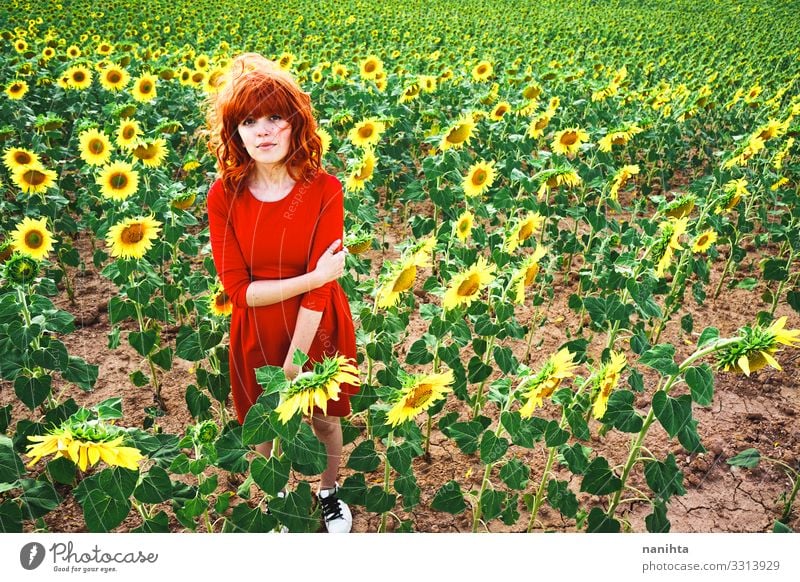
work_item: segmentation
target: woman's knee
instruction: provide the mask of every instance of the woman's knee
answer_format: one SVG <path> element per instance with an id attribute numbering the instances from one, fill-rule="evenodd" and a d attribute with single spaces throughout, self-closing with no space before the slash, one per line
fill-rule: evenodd
<path id="1" fill-rule="evenodd" d="M 312 419 L 312 425 L 317 433 L 325 435 L 332 435 L 339 431 L 341 426 L 339 417 L 321 416 L 315 415 Z"/>

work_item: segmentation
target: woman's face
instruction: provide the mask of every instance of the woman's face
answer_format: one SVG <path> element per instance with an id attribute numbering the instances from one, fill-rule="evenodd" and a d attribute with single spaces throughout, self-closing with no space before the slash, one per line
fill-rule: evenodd
<path id="1" fill-rule="evenodd" d="M 291 127 L 290 122 L 278 115 L 263 116 L 259 118 L 249 117 L 244 119 L 238 126 L 238 132 L 249 155 L 257 164 L 274 165 L 283 163 L 289 152 L 291 133 Z"/>

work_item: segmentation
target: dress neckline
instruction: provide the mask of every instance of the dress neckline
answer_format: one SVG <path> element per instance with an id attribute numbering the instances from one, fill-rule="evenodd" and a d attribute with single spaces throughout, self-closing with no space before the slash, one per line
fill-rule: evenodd
<path id="1" fill-rule="evenodd" d="M 264 204 L 276 204 L 282 202 L 291 197 L 302 181 L 297 180 L 288 193 L 281 198 L 276 200 L 262 200 L 256 197 L 250 189 L 249 186 L 245 186 L 246 191 L 250 198 L 259 203 Z"/>

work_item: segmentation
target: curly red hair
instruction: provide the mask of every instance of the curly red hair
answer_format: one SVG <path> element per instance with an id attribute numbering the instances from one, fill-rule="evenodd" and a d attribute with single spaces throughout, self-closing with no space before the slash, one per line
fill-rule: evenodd
<path id="1" fill-rule="evenodd" d="M 238 133 L 238 125 L 248 117 L 256 118 L 276 114 L 289 121 L 291 128 L 289 152 L 284 162 L 291 177 L 297 181 L 311 181 L 320 169 L 321 151 L 321 141 L 316 132 L 316 124 L 309 95 L 303 92 L 293 77 L 273 62 L 255 53 L 245 53 L 234 59 L 228 72 L 220 79 L 218 92 L 211 96 L 208 111 L 208 123 L 210 130 L 209 148 L 216 157 L 224 189 L 239 195 L 243 190 L 246 180 L 255 163 L 247 152 Z"/>

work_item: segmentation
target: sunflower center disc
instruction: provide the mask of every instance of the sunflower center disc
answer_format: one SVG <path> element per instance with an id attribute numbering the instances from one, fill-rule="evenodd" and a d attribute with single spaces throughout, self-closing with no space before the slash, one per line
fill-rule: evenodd
<path id="1" fill-rule="evenodd" d="M 134 244 L 140 242 L 144 237 L 144 227 L 140 224 L 134 224 L 129 226 L 122 231 L 121 238 L 124 244 Z"/>
<path id="2" fill-rule="evenodd" d="M 458 289 L 458 295 L 462 297 L 469 297 L 475 294 L 479 287 L 479 277 L 476 275 L 472 275 L 463 282 L 462 282 Z"/>

